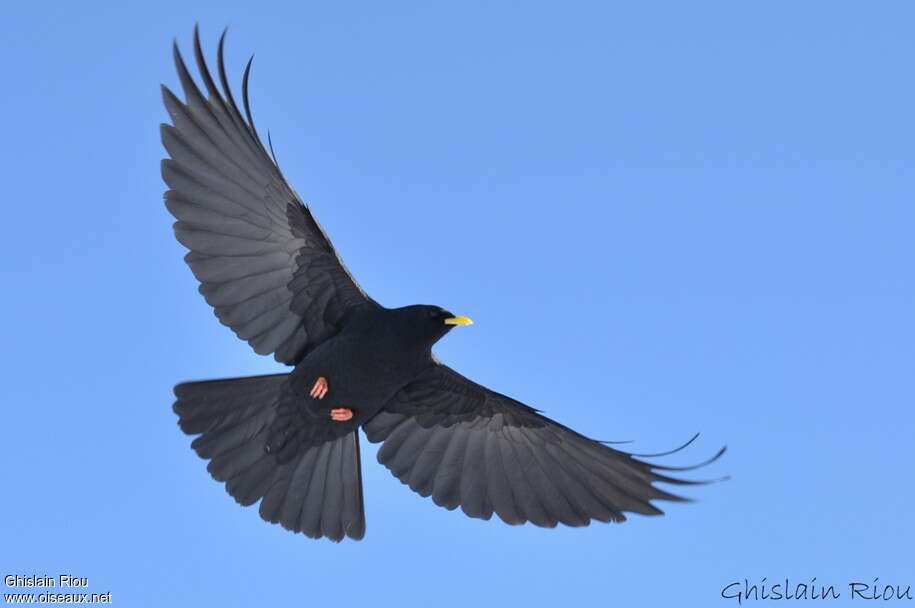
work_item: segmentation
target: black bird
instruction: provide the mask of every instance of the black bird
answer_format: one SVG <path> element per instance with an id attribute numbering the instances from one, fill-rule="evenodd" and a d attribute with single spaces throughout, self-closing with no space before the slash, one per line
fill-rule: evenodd
<path id="1" fill-rule="evenodd" d="M 174 60 L 186 99 L 183 103 L 166 86 L 161 89 L 172 124 L 161 126 L 161 139 L 168 153 L 161 166 L 167 210 L 176 218 L 175 237 L 190 250 L 185 259 L 217 317 L 257 351 L 292 367 L 291 373 L 178 384 L 174 408 L 183 432 L 196 436 L 191 447 L 209 462 L 208 470 L 242 506 L 259 502 L 262 518 L 311 537 L 362 539 L 365 531 L 358 429 L 361 425 L 370 442 L 384 442 L 377 459 L 413 490 L 450 510 L 459 507 L 469 516 L 488 520 L 494 513 L 509 524 L 586 526 L 592 520 L 622 522 L 626 511 L 654 516 L 662 513 L 651 500 L 685 500 L 654 486 L 655 482 L 686 484 L 703 483 L 670 477 L 664 471 L 693 469 L 653 465 L 586 437 L 542 415 L 539 411 L 469 380 L 436 359 L 431 347 L 454 327 L 472 323 L 440 307 L 419 305 L 388 310 L 366 295 L 349 274 L 322 228 L 287 182 L 257 134 L 248 99 L 249 60 L 242 79 L 243 116 L 229 87 L 223 56 L 225 31 L 218 45 L 218 88 L 206 64 L 196 28 L 193 51 L 206 93 L 197 88 L 175 43 Z"/>

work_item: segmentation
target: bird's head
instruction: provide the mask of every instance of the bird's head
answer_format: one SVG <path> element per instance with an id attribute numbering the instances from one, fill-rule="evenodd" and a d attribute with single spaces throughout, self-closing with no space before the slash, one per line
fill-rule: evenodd
<path id="1" fill-rule="evenodd" d="M 438 306 L 430 305 L 415 305 L 399 309 L 410 326 L 411 332 L 415 334 L 430 345 L 434 343 L 455 327 L 471 325 L 473 321 L 469 318 L 464 316 L 458 316 Z"/>

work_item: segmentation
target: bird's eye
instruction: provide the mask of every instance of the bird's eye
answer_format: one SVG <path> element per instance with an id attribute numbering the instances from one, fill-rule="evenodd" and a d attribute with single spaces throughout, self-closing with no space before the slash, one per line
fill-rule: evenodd
<path id="1" fill-rule="evenodd" d="M 436 318 L 440 315 L 440 311 L 434 309 L 429 311 L 429 317 L 432 318 Z"/>

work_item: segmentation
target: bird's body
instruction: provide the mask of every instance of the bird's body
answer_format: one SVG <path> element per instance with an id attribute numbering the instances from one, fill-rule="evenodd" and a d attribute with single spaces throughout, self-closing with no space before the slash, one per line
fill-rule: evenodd
<path id="1" fill-rule="evenodd" d="M 374 305 L 368 305 L 355 312 L 340 333 L 328 339 L 306 355 L 295 367 L 289 377 L 290 388 L 296 393 L 305 397 L 318 377 L 325 377 L 331 389 L 324 400 L 305 399 L 305 406 L 318 417 L 326 417 L 329 409 L 346 407 L 354 411 L 353 424 L 360 425 L 368 421 L 388 403 L 397 392 L 434 364 L 431 355 L 431 344 L 412 331 L 411 317 L 408 308 L 389 309 Z"/>
<path id="2" fill-rule="evenodd" d="M 437 306 L 419 305 L 388 309 L 375 302 L 356 284 L 312 214 L 293 191 L 260 140 L 251 115 L 247 92 L 250 61 L 243 77 L 243 116 L 228 86 L 221 38 L 218 56 L 219 91 L 206 63 L 195 31 L 195 57 L 206 91 L 199 90 L 175 45 L 175 64 L 187 100 L 183 102 L 163 86 L 163 98 L 173 124 L 162 126 L 162 140 L 170 156 L 162 162 L 166 206 L 175 218 L 175 237 L 190 250 L 185 259 L 201 285 L 199 289 L 220 320 L 261 354 L 270 354 L 291 368 L 288 373 L 179 384 L 174 405 L 182 431 L 197 436 L 191 446 L 209 462 L 208 469 L 243 506 L 259 502 L 262 518 L 311 537 L 362 539 L 365 529 L 359 438 L 360 427 L 371 442 L 383 442 L 377 458 L 402 482 L 439 505 L 487 520 L 495 514 L 509 524 L 586 526 L 592 521 L 624 521 L 624 512 L 658 515 L 652 500 L 683 500 L 655 486 L 659 482 L 682 485 L 695 483 L 666 475 L 677 468 L 651 464 L 573 431 L 524 404 L 471 381 L 434 358 L 431 347 L 454 327 L 471 323 Z"/>

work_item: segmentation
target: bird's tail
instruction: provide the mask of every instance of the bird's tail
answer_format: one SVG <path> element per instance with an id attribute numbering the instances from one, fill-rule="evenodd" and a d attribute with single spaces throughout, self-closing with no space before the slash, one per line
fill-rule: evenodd
<path id="1" fill-rule="evenodd" d="M 228 493 L 245 507 L 261 500 L 259 511 L 262 518 L 313 538 L 326 537 L 337 542 L 345 536 L 358 540 L 364 536 L 365 528 L 358 429 L 341 434 L 308 433 L 316 437 L 325 436 L 325 440 L 303 441 L 292 457 L 279 458 L 267 448 L 270 436 L 276 433 L 278 424 L 286 424 L 277 412 L 289 409 L 287 401 L 293 397 L 285 389 L 286 374 L 183 383 L 175 387 L 176 400 L 174 410 L 178 416 L 180 428 L 189 435 L 198 435 L 191 444 L 201 458 L 209 460 L 208 470 L 215 479 L 225 483 Z M 311 424 L 338 424 L 333 422 L 314 419 Z"/>

